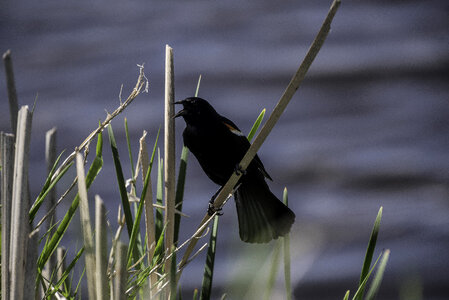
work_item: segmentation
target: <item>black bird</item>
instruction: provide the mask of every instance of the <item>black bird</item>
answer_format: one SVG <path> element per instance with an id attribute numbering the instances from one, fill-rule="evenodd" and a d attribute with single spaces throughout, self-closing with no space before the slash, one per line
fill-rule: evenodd
<path id="1" fill-rule="evenodd" d="M 176 114 L 174 118 L 182 116 L 187 124 L 183 134 L 184 143 L 197 159 L 207 176 L 218 185 L 223 186 L 232 174 L 239 169 L 237 165 L 251 145 L 248 140 L 233 122 L 217 113 L 215 109 L 205 100 L 197 97 L 191 97 L 174 103 L 183 105 L 183 109 Z M 240 237 L 242 241 L 252 243 L 266 243 L 288 233 L 295 219 L 295 214 L 271 192 L 264 178 L 271 179 L 258 156 L 256 155 L 240 179 L 238 188 L 234 195 L 238 217 Z"/>

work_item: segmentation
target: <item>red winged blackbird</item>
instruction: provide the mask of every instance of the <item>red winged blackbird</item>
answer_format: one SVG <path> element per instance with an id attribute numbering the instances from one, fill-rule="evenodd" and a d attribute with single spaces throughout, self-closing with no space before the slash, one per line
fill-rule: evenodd
<path id="1" fill-rule="evenodd" d="M 174 103 L 183 105 L 183 109 L 176 114 L 174 118 L 182 116 L 187 124 L 183 134 L 184 144 L 196 157 L 207 176 L 218 185 L 223 186 L 232 174 L 239 169 L 237 165 L 250 147 L 250 143 L 233 122 L 217 113 L 215 109 L 205 100 L 197 97 L 191 97 Z M 242 241 L 252 243 L 265 243 L 284 235 L 289 232 L 296 215 L 276 197 L 270 190 L 264 178 L 271 179 L 258 156 L 256 155 L 239 181 L 240 185 L 234 195 L 237 209 L 240 237 Z"/>

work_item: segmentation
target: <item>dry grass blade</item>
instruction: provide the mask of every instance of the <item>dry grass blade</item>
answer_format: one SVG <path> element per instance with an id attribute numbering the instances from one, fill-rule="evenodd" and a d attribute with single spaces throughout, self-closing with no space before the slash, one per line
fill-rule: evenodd
<path id="1" fill-rule="evenodd" d="M 1 227 L 1 285 L 2 286 L 1 293 L 1 299 L 9 299 L 10 283 L 10 273 L 9 269 L 10 249 L 11 209 L 11 203 L 13 183 L 14 163 L 14 135 L 10 134 L 6 134 L 2 132 L 0 146 L 1 151 L 0 156 L 2 158 L 1 169 Z"/>
<path id="2" fill-rule="evenodd" d="M 96 264 L 92 230 L 90 219 L 88 200 L 85 176 L 84 169 L 84 163 L 82 155 L 78 152 L 76 152 L 76 165 L 78 181 L 78 192 L 80 200 L 79 205 L 80 216 L 80 220 L 83 236 L 85 250 L 86 272 L 88 288 L 89 299 L 95 299 L 96 295 L 96 283 L 95 273 L 96 269 L 95 264 Z"/>
<path id="3" fill-rule="evenodd" d="M 154 255 L 155 247 L 156 243 L 155 236 L 155 225 L 153 208 L 152 185 L 150 176 L 149 180 L 146 194 L 144 199 L 145 211 L 145 221 L 147 240 L 147 247 L 149 262 L 150 263 Z M 146 142 L 145 140 L 147 133 L 145 130 L 142 136 L 139 141 L 140 145 L 139 154 L 139 159 L 141 166 L 142 174 L 142 178 L 144 182 L 145 176 L 150 165 Z M 149 279 L 150 281 L 150 287 L 157 281 L 157 274 L 151 274 Z"/>

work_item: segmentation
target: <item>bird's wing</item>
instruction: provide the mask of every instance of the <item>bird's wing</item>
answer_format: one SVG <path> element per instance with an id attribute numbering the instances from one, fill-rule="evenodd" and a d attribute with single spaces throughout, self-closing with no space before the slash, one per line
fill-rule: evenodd
<path id="1" fill-rule="evenodd" d="M 241 131 L 235 123 L 225 117 L 221 116 L 220 115 L 222 123 L 234 134 L 240 137 L 241 138 L 243 143 L 247 144 L 247 145 L 249 149 L 250 144 L 247 138 Z M 257 154 L 256 155 L 253 160 L 256 163 L 257 167 L 261 172 L 264 176 L 272 181 L 271 177 L 265 169 L 264 165 L 260 159 Z"/>

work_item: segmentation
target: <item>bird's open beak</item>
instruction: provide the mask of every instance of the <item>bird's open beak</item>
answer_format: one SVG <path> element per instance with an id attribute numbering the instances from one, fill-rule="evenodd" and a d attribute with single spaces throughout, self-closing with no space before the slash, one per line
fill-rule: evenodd
<path id="1" fill-rule="evenodd" d="M 183 116 L 186 114 L 186 110 L 184 109 L 183 109 L 182 110 L 175 114 L 173 118 L 177 118 L 178 117 Z M 175 104 L 183 104 L 187 101 L 183 100 L 180 100 L 182 101 L 177 101 L 173 103 Z"/>
<path id="2" fill-rule="evenodd" d="M 187 113 L 186 112 L 184 109 L 180 111 L 173 116 L 173 118 L 177 118 L 178 117 L 183 116 Z"/>

